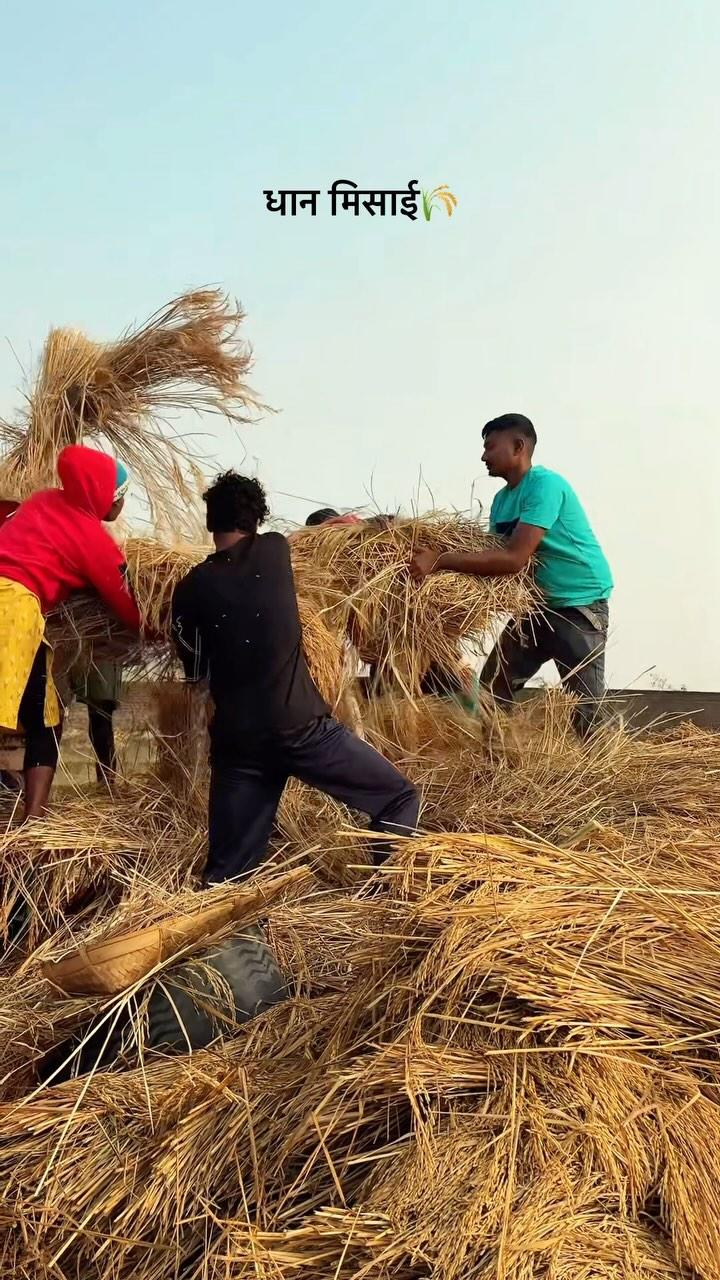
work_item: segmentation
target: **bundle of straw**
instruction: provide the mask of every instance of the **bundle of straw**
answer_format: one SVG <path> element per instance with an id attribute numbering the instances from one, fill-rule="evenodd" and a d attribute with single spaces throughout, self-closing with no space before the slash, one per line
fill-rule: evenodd
<path id="1" fill-rule="evenodd" d="M 55 482 L 56 456 L 65 445 L 82 441 L 108 447 L 126 462 L 147 495 L 152 514 L 173 521 L 186 503 L 196 500 L 198 472 L 185 442 L 158 425 L 168 411 L 188 409 L 221 413 L 234 424 L 250 421 L 264 408 L 244 380 L 251 365 L 250 348 L 237 337 L 245 314 L 218 289 L 203 289 L 182 294 L 114 343 L 100 344 L 71 329 L 51 330 L 26 410 L 16 423 L 2 425 L 5 454 L 0 470 L 0 492 L 8 498 L 22 498 Z"/>
<path id="2" fill-rule="evenodd" d="M 370 525 L 321 527 L 302 530 L 292 535 L 293 566 L 301 592 L 325 610 L 334 627 L 345 629 L 363 660 L 377 663 L 381 672 L 408 695 L 417 696 L 422 678 L 432 663 L 449 672 L 459 672 L 462 662 L 458 642 L 462 637 L 478 640 L 502 617 L 520 617 L 540 605 L 528 571 L 507 577 L 481 578 L 451 573 L 430 575 L 419 588 L 411 580 L 408 567 L 413 551 L 420 546 L 456 552 L 478 551 L 497 543 L 478 524 L 457 516 L 438 513 L 416 519 L 399 521 L 382 528 Z"/>

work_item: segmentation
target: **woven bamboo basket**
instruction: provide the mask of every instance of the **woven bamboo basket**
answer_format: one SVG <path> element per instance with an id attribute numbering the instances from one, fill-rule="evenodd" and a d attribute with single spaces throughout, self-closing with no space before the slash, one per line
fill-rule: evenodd
<path id="1" fill-rule="evenodd" d="M 238 891 L 197 912 L 176 915 L 152 926 L 119 935 L 114 938 L 78 948 L 58 961 L 45 961 L 42 966 L 43 976 L 56 987 L 69 995 L 113 995 L 134 986 L 161 964 L 197 942 L 209 940 L 230 923 L 259 909 L 267 900 L 308 878 L 305 868 L 296 868 L 276 878 L 267 885 L 250 890 Z"/>
<path id="2" fill-rule="evenodd" d="M 105 942 L 79 947 L 70 955 L 58 961 L 46 961 L 42 967 L 44 977 L 68 994 L 115 994 L 134 985 L 155 968 L 181 949 L 217 932 L 233 918 L 233 903 L 223 903 L 206 909 L 196 915 L 175 917 L 158 925 L 124 934 Z"/>

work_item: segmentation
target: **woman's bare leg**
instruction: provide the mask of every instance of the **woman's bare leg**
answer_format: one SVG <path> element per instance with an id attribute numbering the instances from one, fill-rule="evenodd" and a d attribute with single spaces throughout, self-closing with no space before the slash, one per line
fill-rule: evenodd
<path id="1" fill-rule="evenodd" d="M 45 816 L 47 811 L 50 793 L 56 770 L 54 766 L 36 765 L 26 769 L 24 774 L 25 780 L 25 803 L 24 814 L 25 820 Z"/>

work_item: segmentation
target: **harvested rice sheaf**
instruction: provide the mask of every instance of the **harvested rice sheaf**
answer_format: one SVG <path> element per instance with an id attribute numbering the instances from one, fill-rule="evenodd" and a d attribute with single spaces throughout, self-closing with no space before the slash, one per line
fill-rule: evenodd
<path id="1" fill-rule="evenodd" d="M 6 498 L 20 498 L 55 482 L 55 461 L 60 450 L 67 444 L 82 442 L 104 446 L 124 460 L 144 490 L 153 514 L 166 522 L 169 528 L 176 528 L 188 504 L 196 504 L 198 472 L 186 440 L 159 425 L 171 411 L 184 410 L 218 412 L 234 423 L 245 423 L 256 417 L 264 408 L 245 381 L 252 362 L 249 346 L 238 336 L 245 314 L 217 288 L 186 292 L 163 307 L 138 328 L 131 329 L 114 343 L 97 343 L 74 329 L 53 330 L 47 339 L 24 412 L 16 422 L 1 424 L 5 455 L 0 466 L 0 492 Z"/>
<path id="2" fill-rule="evenodd" d="M 83 593 L 73 598 L 49 620 L 48 634 L 59 655 L 55 665 L 62 671 L 72 665 L 84 653 L 86 661 L 102 657 L 113 657 L 130 665 L 157 665 L 159 646 L 161 670 L 163 645 L 169 652 L 172 596 L 176 586 L 208 553 L 208 548 L 199 546 L 165 546 L 151 539 L 132 538 L 125 544 L 129 576 L 145 625 L 158 640 L 147 650 L 109 614 L 97 596 Z M 348 674 L 343 639 L 327 625 L 323 617 L 310 601 L 300 597 L 298 601 L 305 653 L 313 676 L 322 695 L 334 709 L 339 703 Z M 164 666 L 167 671 L 169 660 L 166 656 Z"/>
<path id="3" fill-rule="evenodd" d="M 380 677 L 412 697 L 419 693 L 420 683 L 432 663 L 453 674 L 460 670 L 462 660 L 458 640 L 478 640 L 505 616 L 521 617 L 539 606 L 530 571 L 507 577 L 481 578 L 452 573 L 431 574 L 418 588 L 407 570 L 413 551 L 421 546 L 455 552 L 479 551 L 496 543 L 479 524 L 452 514 L 434 513 L 414 520 L 399 520 L 381 528 L 373 524 L 311 528 L 292 534 L 294 572 L 304 595 L 325 610 L 336 625 L 346 631 L 363 660 L 377 664 Z"/>

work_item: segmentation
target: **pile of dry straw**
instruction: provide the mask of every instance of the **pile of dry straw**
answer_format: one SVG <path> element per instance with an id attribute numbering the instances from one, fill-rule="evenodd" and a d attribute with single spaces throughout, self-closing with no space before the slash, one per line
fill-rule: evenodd
<path id="1" fill-rule="evenodd" d="M 181 1058 L 144 1061 L 63 1084 L 38 1086 L 37 1069 L 48 1052 L 101 1012 L 111 1021 L 124 998 L 61 997 L 42 977 L 41 962 L 73 947 L 208 901 L 194 886 L 203 860 L 202 783 L 181 773 L 185 750 L 161 741 L 157 775 L 130 779 L 119 795 L 68 798 L 44 827 L 2 837 L 5 912 L 24 894 L 32 906 L 31 942 L 8 952 L 3 963 L 0 1122 L 4 1241 L 0 1274 L 34 1277 L 391 1277 L 645 1277 L 719 1274 L 720 1121 L 718 1047 L 720 897 L 716 867 L 720 810 L 710 786 L 720 767 L 716 737 L 687 729 L 655 740 L 606 739 L 581 747 L 561 728 L 559 711 L 492 742 L 484 725 L 434 701 L 378 711 L 377 722 L 392 720 L 396 753 L 424 788 L 426 835 L 405 843 L 381 873 L 366 865 L 363 838 L 349 817 L 312 794 L 289 789 L 266 881 L 291 861 L 309 869 L 296 892 L 268 909 L 270 939 L 290 979 L 291 998 L 212 1049 Z M 528 796 L 538 835 L 525 835 Z M 426 747 L 442 779 L 434 787 Z"/>
<path id="2" fill-rule="evenodd" d="M 66 794 L 45 823 L 1 836 L 3 921 L 29 908 L 27 937 L 4 951 L 0 992 L 0 1278 L 136 1280 L 326 1280 L 466 1280 L 651 1280 L 720 1277 L 720 889 L 718 885 L 720 739 L 689 728 L 642 739 L 609 731 L 582 745 L 572 736 L 561 697 L 505 722 L 414 695 L 419 673 L 445 635 L 445 656 L 499 610 L 527 606 L 528 595 L 478 598 L 459 581 L 420 608 L 402 569 L 418 526 L 410 521 L 391 533 L 353 529 L 299 537 L 293 552 L 307 617 L 319 618 L 339 655 L 348 637 L 367 647 L 394 676 L 394 690 L 363 711 L 363 732 L 405 767 L 421 788 L 423 836 L 403 843 L 386 867 L 374 872 L 353 815 L 292 783 L 284 799 L 271 865 L 257 878 L 273 901 L 255 909 L 288 976 L 289 999 L 209 1049 L 177 1058 L 129 1060 L 70 1082 L 39 1085 L 41 1065 L 52 1050 L 101 1014 L 111 1023 L 128 997 L 64 997 L 42 977 L 41 965 L 75 947 L 222 897 L 196 889 L 204 854 L 205 768 L 196 748 L 198 713 L 178 683 L 157 684 L 154 765 L 115 793 Z M 161 623 L 178 561 L 145 544 L 133 565 L 137 584 L 147 572 L 146 614 Z M 276 894 L 278 868 L 305 867 L 291 892 Z M 476 539 L 475 530 L 447 521 L 437 537 Z"/>

